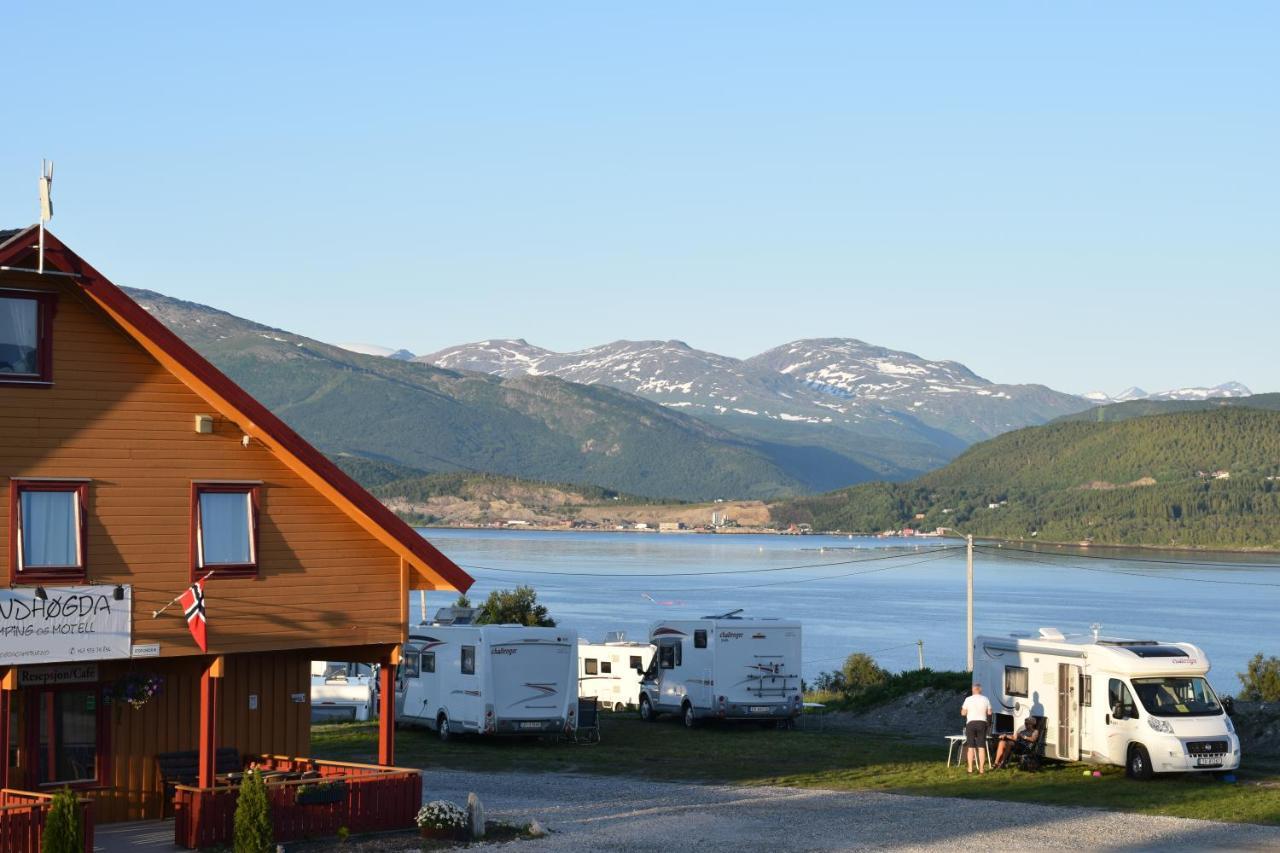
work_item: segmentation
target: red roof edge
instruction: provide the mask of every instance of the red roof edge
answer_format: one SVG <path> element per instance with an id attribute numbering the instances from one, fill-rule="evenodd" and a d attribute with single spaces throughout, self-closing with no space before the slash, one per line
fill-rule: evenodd
<path id="1" fill-rule="evenodd" d="M 78 284 L 94 298 L 118 313 L 156 345 L 250 420 L 277 444 L 293 455 L 370 519 L 389 533 L 408 550 L 461 592 L 470 588 L 475 580 L 356 482 L 336 465 L 99 272 L 46 230 L 45 235 L 46 264 L 78 276 Z M 7 265 L 33 247 L 23 237 L 37 229 L 33 226 L 0 245 L 0 266 Z"/>

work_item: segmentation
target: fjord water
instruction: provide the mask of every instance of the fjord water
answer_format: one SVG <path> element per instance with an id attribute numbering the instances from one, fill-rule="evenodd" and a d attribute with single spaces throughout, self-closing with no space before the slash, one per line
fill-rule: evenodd
<path id="1" fill-rule="evenodd" d="M 935 669 L 963 669 L 965 662 L 965 561 L 963 547 L 940 553 L 934 549 L 956 545 L 955 540 L 855 538 L 828 536 L 726 535 L 428 529 L 420 532 L 477 579 L 469 598 L 479 602 L 493 589 L 530 584 L 558 622 L 595 641 L 619 629 L 632 639 L 645 639 L 649 624 L 657 619 L 699 617 L 742 608 L 747 615 L 798 618 L 804 625 L 804 676 L 811 681 L 821 670 L 836 668 L 850 651 L 866 651 L 893 671 L 917 667 L 916 640 L 924 640 L 925 664 Z M 1280 655 L 1280 569 L 1267 568 L 1280 560 L 1265 556 L 1049 548 L 1034 554 L 981 548 L 975 558 L 975 624 L 977 634 L 1033 633 L 1043 625 L 1071 634 L 1088 632 L 1091 623 L 1101 623 L 1103 635 L 1192 642 L 1204 648 L 1212 664 L 1211 681 L 1221 693 L 1239 692 L 1237 675 L 1255 652 Z M 428 612 L 453 603 L 454 595 L 428 593 Z M 421 619 L 416 595 L 411 602 L 412 621 Z M 823 563 L 826 568 L 781 569 Z M 1142 561 L 1175 560 L 1179 566 Z"/>

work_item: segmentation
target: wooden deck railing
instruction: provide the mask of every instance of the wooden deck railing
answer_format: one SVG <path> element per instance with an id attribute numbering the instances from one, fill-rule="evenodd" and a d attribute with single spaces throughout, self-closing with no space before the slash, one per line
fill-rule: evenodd
<path id="1" fill-rule="evenodd" d="M 411 828 L 422 799 L 421 770 L 316 760 L 284 756 L 259 756 L 248 761 L 264 771 L 283 771 L 291 773 L 318 772 L 319 778 L 266 781 L 276 842 L 335 836 L 340 827 L 346 827 L 352 834 Z M 239 784 L 206 788 L 178 785 L 175 790 L 175 844 L 191 849 L 230 843 Z M 335 802 L 307 804 L 299 801 L 298 790 L 305 786 L 316 786 L 319 782 L 344 785 Z"/>
<path id="2" fill-rule="evenodd" d="M 39 853 L 46 820 L 53 798 L 52 794 L 11 789 L 0 789 L 0 851 L 7 853 Z M 81 821 L 85 853 L 92 853 L 94 846 L 94 827 L 92 801 L 83 798 L 78 800 L 81 807 Z"/>

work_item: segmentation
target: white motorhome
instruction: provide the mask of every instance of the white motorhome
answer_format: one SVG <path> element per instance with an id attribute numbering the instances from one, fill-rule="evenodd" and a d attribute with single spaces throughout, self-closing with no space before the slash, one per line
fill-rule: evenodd
<path id="1" fill-rule="evenodd" d="M 638 703 L 642 675 L 648 668 L 654 656 L 655 647 L 650 643 L 627 641 L 623 632 L 610 632 L 603 643 L 590 643 L 584 639 L 579 639 L 578 654 L 578 695 L 583 698 L 596 697 L 601 707 L 617 711 Z"/>
<path id="2" fill-rule="evenodd" d="M 376 701 L 376 679 L 374 669 L 369 664 L 325 661 L 311 661 L 311 722 L 366 721 L 375 717 Z"/>
<path id="3" fill-rule="evenodd" d="M 994 703 L 999 728 L 1010 730 L 1020 726 L 1028 715 L 1042 718 L 1045 755 L 1049 758 L 1124 766 L 1131 777 L 1145 779 L 1156 772 L 1225 771 L 1240 766 L 1240 743 L 1228 716 L 1205 678 L 1211 666 L 1203 650 L 1188 643 L 1098 637 L 1096 629 L 1092 635 L 1066 637 L 1055 628 L 1041 628 L 1037 637 L 1022 635 L 977 637 L 974 642 L 974 677 Z"/>
<path id="4" fill-rule="evenodd" d="M 727 614 L 691 620 L 671 620 L 654 624 L 649 635 L 657 651 L 641 682 L 640 711 L 642 719 L 651 720 L 661 713 L 679 714 L 688 728 L 705 718 L 732 719 L 791 720 L 802 711 L 801 674 L 801 627 L 798 622 L 768 618 L 748 618 L 735 611 Z"/>
<path id="5" fill-rule="evenodd" d="M 575 729 L 577 708 L 577 636 L 574 630 L 513 625 L 472 625 L 474 610 L 448 607 L 437 614 L 435 623 L 416 627 L 405 645 L 397 686 L 397 718 L 404 723 L 422 725 L 437 732 L 442 741 L 457 733 L 525 735 L 561 734 Z"/>

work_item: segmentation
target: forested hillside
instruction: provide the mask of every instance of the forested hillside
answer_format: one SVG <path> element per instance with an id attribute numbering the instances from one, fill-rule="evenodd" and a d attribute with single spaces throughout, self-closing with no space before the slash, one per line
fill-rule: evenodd
<path id="1" fill-rule="evenodd" d="M 1210 547 L 1280 547 L 1280 412 L 1217 405 L 1210 410 L 1113 420 L 1061 422 L 1006 434 L 972 448 L 948 466 L 905 484 L 871 483 L 823 495 L 777 502 L 771 508 L 776 523 L 811 523 L 815 528 L 866 532 L 909 526 L 927 530 L 942 526 L 981 536 L 1125 544 Z"/>

